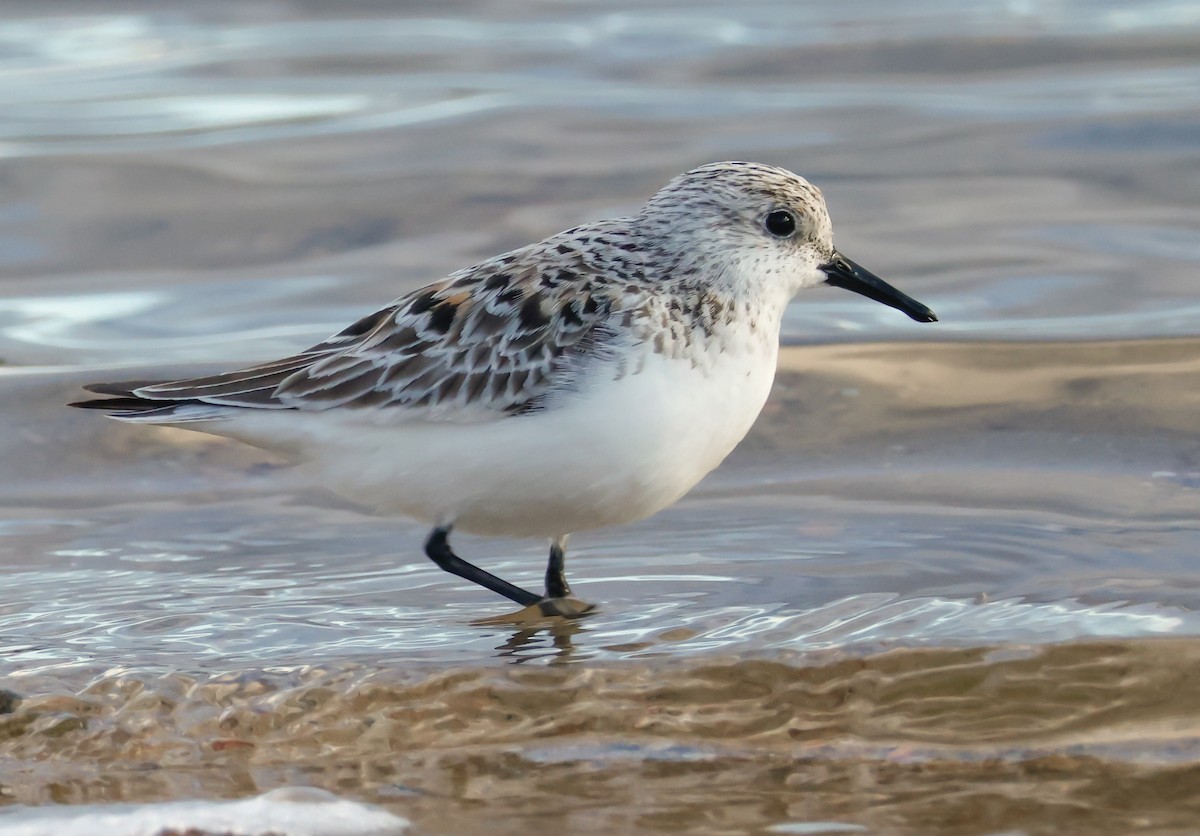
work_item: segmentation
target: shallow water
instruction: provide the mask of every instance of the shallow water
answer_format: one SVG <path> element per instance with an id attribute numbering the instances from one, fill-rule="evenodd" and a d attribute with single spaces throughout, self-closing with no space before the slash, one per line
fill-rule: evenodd
<path id="1" fill-rule="evenodd" d="M 276 4 L 10 4 L 0 39 L 0 527 L 0 685 L 17 699 L 0 698 L 0 823 L 31 805 L 234 798 L 307 784 L 411 818 L 417 832 L 935 833 L 1191 832 L 1200 813 L 1200 435 L 1200 294 L 1200 15 L 1188 4 L 1016 3 L 966 6 L 928 1 L 811 10 L 808 4 L 544 4 L 391 6 Z M 826 191 L 843 251 L 933 307 L 943 321 L 928 327 L 836 290 L 809 291 L 789 309 L 777 388 L 755 430 L 728 462 L 678 505 L 640 524 L 576 536 L 568 562 L 576 593 L 601 605 L 597 615 L 575 623 L 481 624 L 509 607 L 424 561 L 417 524 L 369 516 L 304 483 L 267 453 L 179 431 L 123 426 L 63 407 L 83 382 L 207 370 L 267 358 L 313 342 L 394 296 L 480 258 L 582 221 L 629 210 L 680 169 L 718 158 L 757 158 L 801 171 Z M 462 538 L 462 553 L 518 583 L 536 585 L 545 564 L 542 544 Z"/>

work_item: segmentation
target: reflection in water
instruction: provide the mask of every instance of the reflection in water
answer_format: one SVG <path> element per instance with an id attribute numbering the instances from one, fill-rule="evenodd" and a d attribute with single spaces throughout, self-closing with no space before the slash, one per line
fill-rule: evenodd
<path id="1" fill-rule="evenodd" d="M 575 636 L 586 631 L 583 622 L 578 619 L 556 618 L 547 619 L 541 624 L 515 629 L 506 642 L 496 648 L 498 657 L 510 659 L 517 664 L 535 660 L 558 664 L 586 660 L 591 654 L 579 652 L 573 640 Z"/>

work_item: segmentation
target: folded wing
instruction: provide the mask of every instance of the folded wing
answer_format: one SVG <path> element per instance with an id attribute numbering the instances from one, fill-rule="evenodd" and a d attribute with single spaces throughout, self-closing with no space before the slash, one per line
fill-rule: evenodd
<path id="1" fill-rule="evenodd" d="M 571 389 L 582 365 L 602 358 L 617 333 L 605 323 L 621 303 L 619 293 L 603 281 L 590 281 L 584 264 L 564 256 L 555 263 L 517 251 L 460 272 L 402 298 L 305 351 L 292 356 L 228 373 L 177 381 L 92 385 L 88 390 L 115 397 L 71 405 L 109 410 L 113 417 L 160 422 L 216 419 L 229 414 L 230 408 L 316 410 L 347 408 L 393 409 L 429 420 L 479 421 L 546 408 L 555 393 Z"/>

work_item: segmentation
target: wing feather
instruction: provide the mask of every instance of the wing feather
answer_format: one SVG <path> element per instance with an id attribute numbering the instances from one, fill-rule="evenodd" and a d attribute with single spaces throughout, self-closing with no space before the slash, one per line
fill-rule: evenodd
<path id="1" fill-rule="evenodd" d="M 131 387 L 111 392 L 145 400 L 144 409 L 155 408 L 154 402 L 198 403 L 235 407 L 318 411 L 333 408 L 390 408 L 399 416 L 452 421 L 488 420 L 548 408 L 555 393 L 573 389 L 585 364 L 611 359 L 620 329 L 612 324 L 645 299 L 631 296 L 627 279 L 641 271 L 630 250 L 618 247 L 590 248 L 578 229 L 571 231 L 474 266 L 401 298 L 299 354 L 225 374 Z M 629 235 L 623 228 L 604 230 L 610 238 Z"/>

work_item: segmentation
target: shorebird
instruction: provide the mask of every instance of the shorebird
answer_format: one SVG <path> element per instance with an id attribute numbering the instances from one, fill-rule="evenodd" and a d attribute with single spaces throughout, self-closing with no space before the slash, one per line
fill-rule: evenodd
<path id="1" fill-rule="evenodd" d="M 170 425 L 231 438 L 290 455 L 328 489 L 380 511 L 407 515 L 432 526 L 424 551 L 439 567 L 546 615 L 578 615 L 589 607 L 571 598 L 564 565 L 569 533 L 646 518 L 676 501 L 722 461 L 748 432 L 768 397 L 774 378 L 783 310 L 799 290 L 828 283 L 896 308 L 920 323 L 937 321 L 932 311 L 841 254 L 833 245 L 831 220 L 819 189 L 783 168 L 748 162 L 719 162 L 678 175 L 632 215 L 585 224 L 471 266 L 411 292 L 314 346 L 289 357 L 217 375 L 164 382 L 103 383 L 85 387 L 108 398 L 72 403 L 129 422 Z M 458 557 L 448 541 L 453 529 L 481 534 L 550 539 L 544 595 L 518 587 Z"/>

